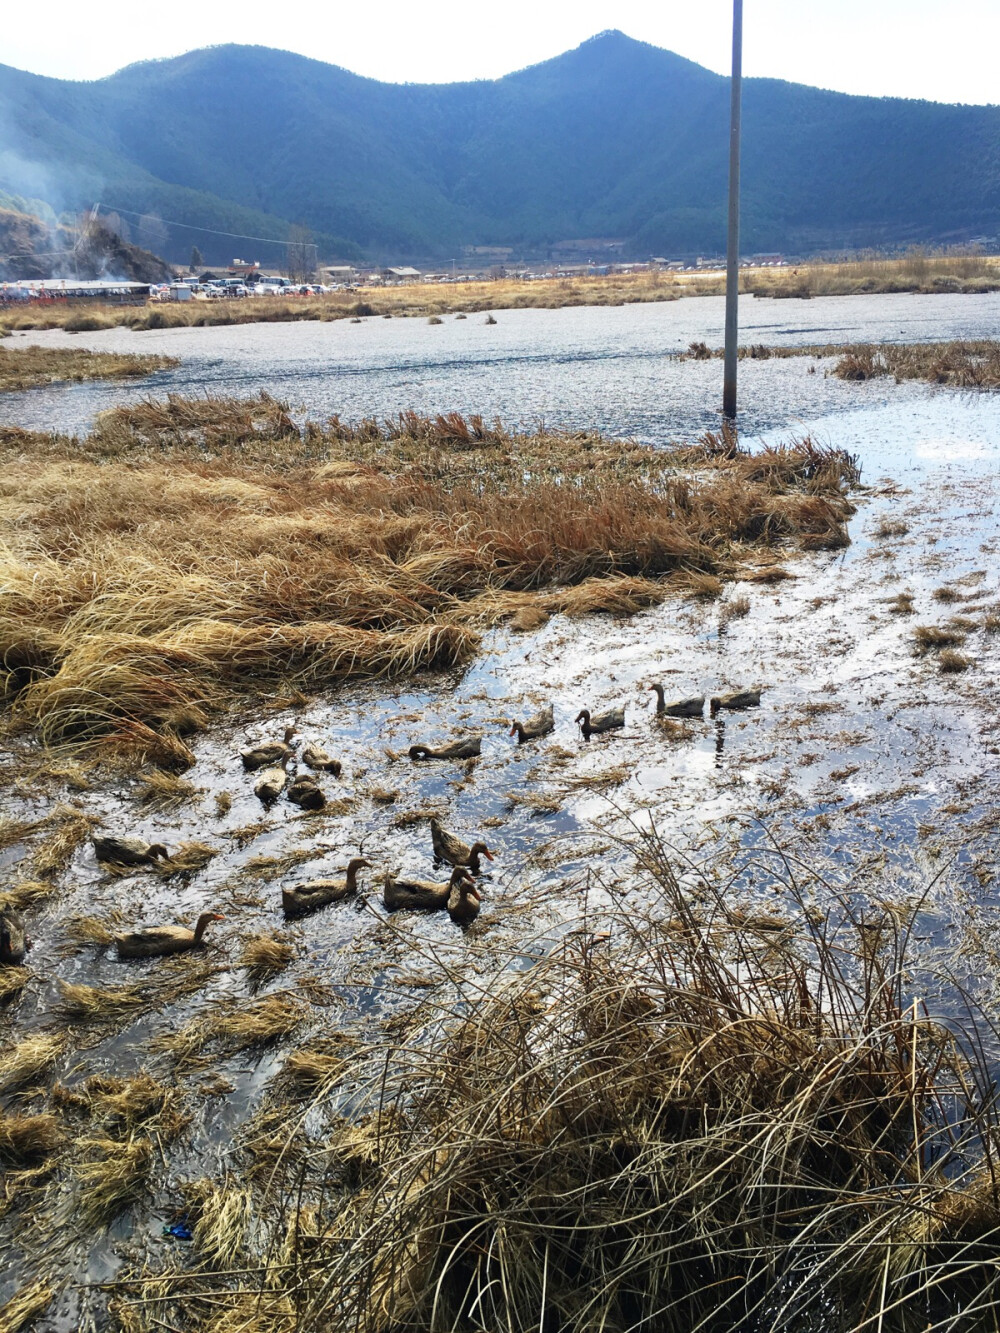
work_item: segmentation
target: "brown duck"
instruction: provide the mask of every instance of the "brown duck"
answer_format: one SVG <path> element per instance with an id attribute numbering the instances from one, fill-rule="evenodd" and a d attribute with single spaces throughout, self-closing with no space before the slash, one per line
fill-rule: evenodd
<path id="1" fill-rule="evenodd" d="M 468 879 L 459 882 L 452 888 L 447 901 L 447 910 L 453 922 L 464 926 L 470 924 L 479 914 L 481 903 L 481 890 Z"/>
<path id="2" fill-rule="evenodd" d="M 592 716 L 589 710 L 583 708 L 574 720 L 581 725 L 581 730 L 584 738 L 589 739 L 591 735 L 603 733 L 625 726 L 625 710 L 623 705 L 620 709 L 611 710 Z"/>
<path id="3" fill-rule="evenodd" d="M 325 797 L 315 778 L 310 775 L 297 775 L 289 786 L 287 794 L 289 800 L 304 810 L 310 812 L 322 810 L 326 803 Z"/>
<path id="4" fill-rule="evenodd" d="M 409 757 L 413 760 L 444 759 L 465 759 L 479 756 L 481 752 L 481 737 L 477 736 L 454 742 L 448 745 L 438 748 L 434 748 L 421 744 L 412 745 L 409 749 Z"/>
<path id="5" fill-rule="evenodd" d="M 310 743 L 302 752 L 302 761 L 313 770 L 329 772 L 335 777 L 339 777 L 342 770 L 342 765 L 341 761 L 332 757 L 322 748 Z"/>
<path id="6" fill-rule="evenodd" d="M 481 874 L 480 855 L 492 861 L 494 857 L 484 842 L 478 840 L 470 846 L 442 827 L 435 817 L 430 822 L 432 845 L 435 857 L 441 861 L 445 861 L 456 867 L 468 867 L 473 875 Z"/>
<path id="7" fill-rule="evenodd" d="M 213 912 L 205 912 L 199 916 L 194 930 L 178 926 L 155 926 L 142 928 L 114 937 L 119 959 L 141 958 L 166 955 L 189 950 L 201 945 L 206 927 L 212 922 L 225 920 L 224 916 Z"/>
<path id="8" fill-rule="evenodd" d="M 32 946 L 32 941 L 25 932 L 23 920 L 20 914 L 12 908 L 8 907 L 0 910 L 0 965 L 19 966 Z"/>
<path id="9" fill-rule="evenodd" d="M 761 705 L 761 688 L 748 690 L 736 691 L 724 695 L 712 697 L 710 703 L 711 716 L 715 717 L 721 709 L 742 710 Z"/>
<path id="10" fill-rule="evenodd" d="M 245 770 L 250 771 L 285 763 L 294 756 L 294 749 L 290 742 L 298 729 L 293 725 L 285 728 L 283 742 L 269 742 L 242 750 L 240 756 Z"/>
<path id="11" fill-rule="evenodd" d="M 647 687 L 657 695 L 656 716 L 675 717 L 702 717 L 704 709 L 705 696 L 699 696 L 671 701 L 666 701 L 664 686 L 660 683 L 653 683 Z"/>
<path id="12" fill-rule="evenodd" d="M 255 794 L 265 806 L 273 804 L 281 794 L 288 780 L 283 761 L 281 765 L 269 767 L 263 770 L 254 785 Z"/>
<path id="13" fill-rule="evenodd" d="M 462 882 L 475 886 L 468 869 L 464 867 L 456 867 L 447 883 L 443 884 L 430 881 L 408 880 L 387 874 L 384 886 L 383 901 L 387 911 L 406 910 L 447 910 L 452 891 Z"/>
<path id="14" fill-rule="evenodd" d="M 158 858 L 169 859 L 166 847 L 159 843 L 151 844 L 139 838 L 110 836 L 96 836 L 91 840 L 98 861 L 128 866 L 152 865 Z"/>
<path id="15" fill-rule="evenodd" d="M 523 744 L 527 741 L 545 736 L 554 730 L 554 719 L 553 706 L 550 704 L 522 723 L 513 719 L 510 734 L 512 736 L 516 735 L 519 744 Z"/>
<path id="16" fill-rule="evenodd" d="M 354 895 L 358 888 L 357 878 L 360 868 L 371 868 L 371 862 L 364 858 L 354 858 L 348 863 L 345 879 L 319 879 L 305 882 L 294 887 L 282 890 L 282 906 L 286 915 L 301 915 Z"/>

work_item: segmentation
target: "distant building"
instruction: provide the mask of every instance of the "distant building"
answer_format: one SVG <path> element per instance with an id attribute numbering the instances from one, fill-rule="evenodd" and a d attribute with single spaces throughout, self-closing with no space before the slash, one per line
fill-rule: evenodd
<path id="1" fill-rule="evenodd" d="M 323 267 L 322 271 L 328 283 L 340 283 L 349 284 L 357 280 L 358 270 L 350 265 L 332 265 Z"/>
<path id="2" fill-rule="evenodd" d="M 422 275 L 418 269 L 407 266 L 386 267 L 383 271 L 383 276 L 386 281 L 405 283 L 419 281 Z"/>

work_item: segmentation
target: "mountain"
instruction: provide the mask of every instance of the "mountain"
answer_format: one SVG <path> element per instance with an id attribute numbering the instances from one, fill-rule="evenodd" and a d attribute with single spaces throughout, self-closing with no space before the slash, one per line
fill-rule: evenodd
<path id="1" fill-rule="evenodd" d="M 93 83 L 59 81 L 0 66 L 0 191 L 45 199 L 58 210 L 77 210 L 99 199 L 104 210 L 117 210 L 136 231 L 136 214 L 157 215 L 170 222 L 165 251 L 180 261 L 196 244 L 208 261 L 242 254 L 274 263 L 281 250 L 221 233 L 283 239 L 293 223 L 310 227 L 324 257 L 455 257 L 463 245 L 506 245 L 539 255 L 566 238 L 621 238 L 629 254 L 715 252 L 724 246 L 729 80 L 671 53 L 608 31 L 565 54 L 497 80 L 439 85 L 389 85 L 287 52 L 235 45 L 198 50 L 177 58 L 134 65 Z M 850 96 L 769 79 L 744 80 L 743 237 L 745 251 L 793 250 L 959 240 L 1000 231 L 1000 108 Z"/>

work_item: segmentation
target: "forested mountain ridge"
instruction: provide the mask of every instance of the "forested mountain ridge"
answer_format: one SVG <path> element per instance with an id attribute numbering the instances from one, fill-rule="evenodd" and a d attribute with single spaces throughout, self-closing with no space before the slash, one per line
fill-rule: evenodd
<path id="1" fill-rule="evenodd" d="M 224 46 L 134 66 L 92 83 L 62 82 L 0 66 L 0 190 L 47 199 L 57 209 L 79 209 L 99 199 L 105 208 L 256 237 L 285 237 L 292 222 L 311 227 L 324 255 L 409 258 L 456 255 L 462 245 L 498 244 L 541 253 L 551 244 L 574 237 L 620 237 L 631 254 L 715 251 L 723 245 L 728 133 L 728 80 L 678 56 L 611 31 L 559 57 L 496 80 L 444 85 L 386 85 L 305 57 L 260 47 Z M 1000 108 L 847 96 L 774 80 L 749 79 L 744 81 L 743 228 L 744 250 L 794 250 L 966 239 L 1000 232 Z M 167 250 L 178 260 L 196 243 L 207 258 L 222 258 L 255 246 L 173 226 Z"/>

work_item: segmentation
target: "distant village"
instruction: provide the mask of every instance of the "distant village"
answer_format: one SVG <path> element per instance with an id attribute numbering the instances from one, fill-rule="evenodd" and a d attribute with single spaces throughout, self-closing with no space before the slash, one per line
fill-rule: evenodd
<path id="1" fill-rule="evenodd" d="M 235 299 L 258 296 L 307 296 L 352 289 L 396 287 L 413 284 L 444 284 L 496 280 L 529 282 L 533 281 L 654 271 L 673 272 L 717 271 L 726 267 L 723 256 L 699 256 L 690 260 L 653 257 L 645 261 L 574 258 L 531 267 L 510 263 L 513 250 L 503 247 L 467 247 L 460 266 L 456 258 L 446 268 L 422 269 L 409 265 L 359 266 L 348 264 L 319 264 L 308 274 L 289 275 L 255 261 L 234 258 L 228 266 L 199 268 L 198 272 L 177 273 L 172 281 L 159 283 L 131 281 L 115 278 L 30 278 L 0 283 L 0 303 L 79 300 L 136 303 L 152 300 L 170 301 Z M 759 254 L 740 260 L 744 267 L 783 267 L 793 261 L 780 254 Z"/>

